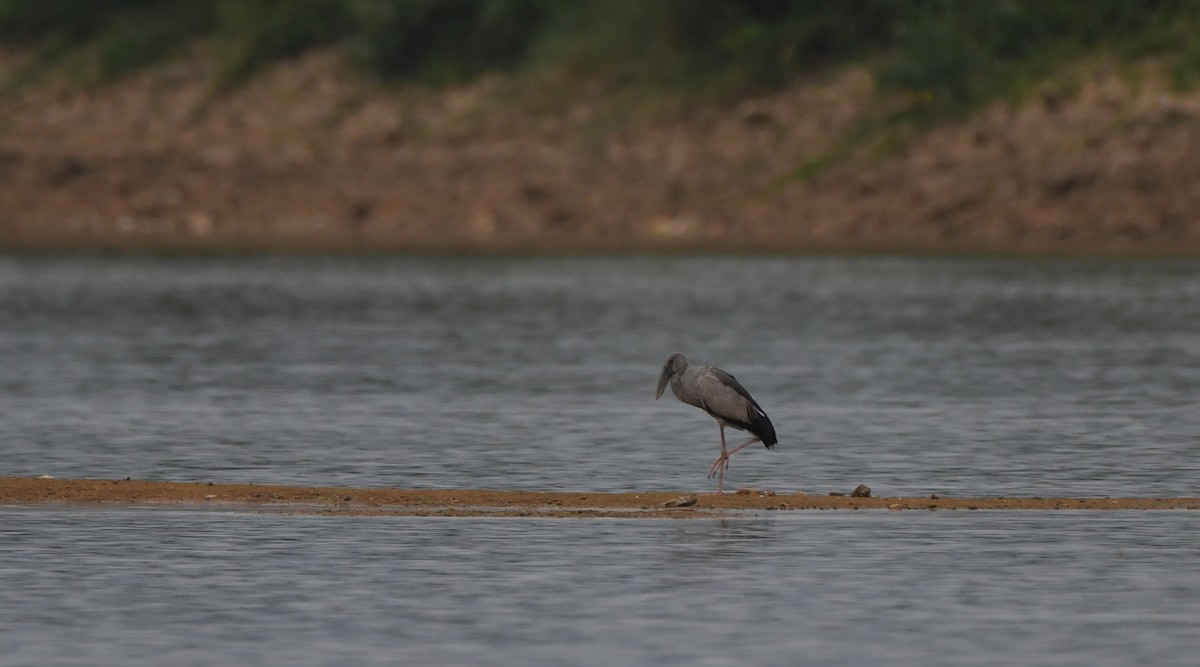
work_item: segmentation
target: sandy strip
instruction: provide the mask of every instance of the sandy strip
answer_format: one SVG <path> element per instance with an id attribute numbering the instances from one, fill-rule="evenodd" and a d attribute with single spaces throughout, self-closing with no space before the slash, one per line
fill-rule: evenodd
<path id="1" fill-rule="evenodd" d="M 1200 498 L 1040 498 L 860 497 L 802 494 L 742 489 L 722 496 L 661 491 L 618 493 L 504 491 L 497 490 L 453 489 L 422 490 L 389 488 L 316 487 L 244 484 L 0 477 L 0 504 L 89 504 L 142 506 L 169 505 L 207 505 L 238 510 L 304 514 L 428 516 L 659 517 L 699 517 L 719 515 L 728 510 L 850 510 L 873 509 L 904 510 L 1141 510 L 1200 509 Z"/>

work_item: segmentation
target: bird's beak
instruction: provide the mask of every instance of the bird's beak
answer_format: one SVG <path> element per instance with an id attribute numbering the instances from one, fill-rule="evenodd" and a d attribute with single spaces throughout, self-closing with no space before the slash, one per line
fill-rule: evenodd
<path id="1" fill-rule="evenodd" d="M 664 367 L 664 368 L 659 380 L 656 393 L 656 400 L 658 400 L 664 392 L 669 382 L 672 375 L 672 371 L 669 365 Z"/>

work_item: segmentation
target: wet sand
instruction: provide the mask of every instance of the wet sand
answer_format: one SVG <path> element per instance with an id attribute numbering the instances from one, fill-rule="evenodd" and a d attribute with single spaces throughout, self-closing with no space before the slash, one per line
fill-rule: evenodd
<path id="1" fill-rule="evenodd" d="M 1200 509 L 1200 498 L 1068 498 L 1016 497 L 959 498 L 949 497 L 859 497 L 752 489 L 729 490 L 725 495 L 671 491 L 627 492 L 623 493 L 510 491 L 474 489 L 420 489 L 327 487 L 120 480 L 59 479 L 0 477 L 0 505 L 64 504 L 118 506 L 208 506 L 241 511 L 320 515 L 473 517 L 492 516 L 678 518 L 717 516 L 730 511 L 848 510 L 1143 510 Z"/>

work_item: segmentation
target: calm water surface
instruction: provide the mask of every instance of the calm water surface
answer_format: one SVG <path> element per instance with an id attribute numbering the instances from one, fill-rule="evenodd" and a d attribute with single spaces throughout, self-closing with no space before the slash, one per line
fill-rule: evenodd
<path id="1" fill-rule="evenodd" d="M 775 452 L 756 447 L 735 456 L 726 484 L 821 493 L 867 483 L 879 494 L 1160 496 L 1200 494 L 1200 262 L 1078 262 L 864 258 L 369 258 L 0 258 L 0 474 L 271 483 L 586 490 L 710 489 L 705 473 L 718 448 L 716 424 L 698 410 L 652 395 L 662 360 L 675 349 L 735 373 L 770 413 L 782 440 Z M 1200 650 L 1200 534 L 1195 513 L 775 513 L 719 520 L 657 521 L 288 517 L 211 511 L 0 508 L 0 665 L 436 664 L 675 665 L 815 664 L 962 665 L 1193 665 Z"/>
<path id="2" fill-rule="evenodd" d="M 611 490 L 710 488 L 704 474 L 720 446 L 714 420 L 668 395 L 656 403 L 652 396 L 663 358 L 676 349 L 735 373 L 771 415 L 782 442 L 773 453 L 756 446 L 735 458 L 726 483 L 822 493 L 868 484 L 879 494 L 1080 495 L 1194 495 L 1200 478 L 1200 262 L 1047 262 L 857 258 L 322 259 L 318 258 L 158 259 L 0 257 L 0 449 L 3 474 L 422 487 Z"/>
<path id="3" fill-rule="evenodd" d="M 596 520 L 333 518 L 151 510 L 0 509 L 0 626 L 4 633 L 3 665 L 399 665 L 837 665 L 1193 665 L 1200 646 L 1200 542 L 1193 513 L 809 512 L 720 520 Z"/>

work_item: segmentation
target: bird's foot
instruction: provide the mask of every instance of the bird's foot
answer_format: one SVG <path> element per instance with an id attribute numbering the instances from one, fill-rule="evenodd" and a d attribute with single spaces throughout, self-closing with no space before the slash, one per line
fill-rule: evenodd
<path id="1" fill-rule="evenodd" d="M 711 479 L 719 474 L 721 474 L 729 467 L 729 456 L 724 453 L 716 459 L 712 465 L 707 479 Z"/>

